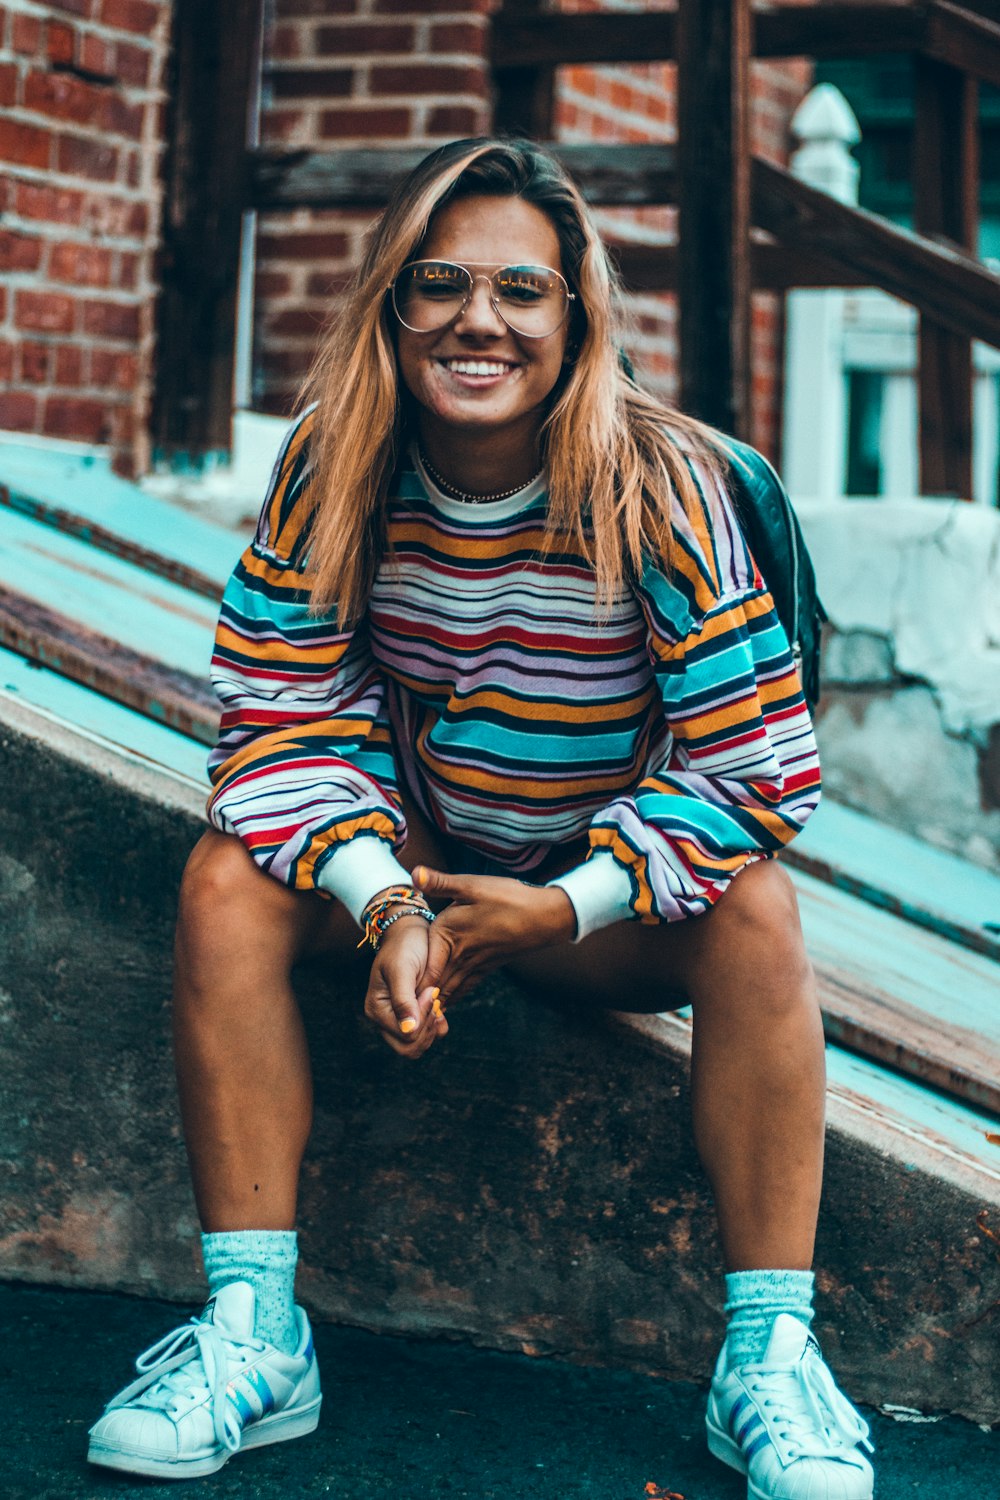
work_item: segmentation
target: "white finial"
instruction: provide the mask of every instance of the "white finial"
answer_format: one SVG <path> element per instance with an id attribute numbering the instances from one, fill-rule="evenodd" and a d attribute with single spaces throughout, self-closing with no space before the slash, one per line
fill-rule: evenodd
<path id="1" fill-rule="evenodd" d="M 838 141 L 849 147 L 857 144 L 861 138 L 859 123 L 844 94 L 831 83 L 821 83 L 813 88 L 799 106 L 791 120 L 791 131 L 804 143 L 827 141 Z"/>
<path id="2" fill-rule="evenodd" d="M 861 133 L 857 119 L 843 94 L 832 84 L 822 83 L 813 88 L 801 103 L 792 120 L 791 127 L 802 143 L 792 155 L 790 166 L 793 173 L 801 179 L 846 203 L 857 202 L 859 165 L 849 149 L 860 141 Z"/>

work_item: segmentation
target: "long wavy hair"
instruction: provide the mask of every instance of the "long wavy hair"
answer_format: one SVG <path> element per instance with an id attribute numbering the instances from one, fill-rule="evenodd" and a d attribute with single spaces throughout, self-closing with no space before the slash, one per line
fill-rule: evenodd
<path id="1" fill-rule="evenodd" d="M 725 442 L 716 430 L 657 401 L 637 386 L 620 354 L 621 316 L 616 274 L 579 191 L 557 160 L 530 141 L 477 138 L 452 142 L 433 151 L 402 181 L 369 235 L 362 261 L 324 338 L 301 394 L 302 403 L 316 403 L 312 441 L 310 579 L 315 613 L 336 612 L 343 625 L 361 618 L 387 544 L 386 501 L 390 482 L 413 419 L 414 403 L 402 385 L 395 352 L 395 319 L 387 289 L 407 262 L 418 257 L 435 213 L 447 203 L 470 196 L 517 196 L 541 209 L 552 222 L 560 241 L 563 272 L 576 298 L 569 336 L 570 359 L 552 394 L 541 438 L 548 490 L 547 547 L 570 545 L 588 558 L 595 570 L 599 605 L 606 607 L 650 554 L 670 568 L 672 506 L 693 504 L 698 493 L 685 453 L 719 476 L 724 468 Z"/>

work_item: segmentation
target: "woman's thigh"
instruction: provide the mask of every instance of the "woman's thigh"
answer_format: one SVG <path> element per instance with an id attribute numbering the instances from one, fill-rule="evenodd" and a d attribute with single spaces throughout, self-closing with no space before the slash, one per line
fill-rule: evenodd
<path id="1" fill-rule="evenodd" d="M 648 925 L 633 921 L 614 924 L 576 942 L 524 955 L 509 966 L 518 977 L 561 1003 L 579 1003 L 645 1014 L 676 1009 L 711 991 L 755 988 L 767 976 L 800 974 L 807 965 L 794 892 L 787 873 L 772 859 L 748 866 L 737 875 L 714 907 L 701 915 L 670 924 Z"/>

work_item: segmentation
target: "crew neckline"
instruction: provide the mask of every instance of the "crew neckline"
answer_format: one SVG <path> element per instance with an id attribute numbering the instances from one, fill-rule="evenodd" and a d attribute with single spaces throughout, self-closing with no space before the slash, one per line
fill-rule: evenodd
<path id="1" fill-rule="evenodd" d="M 450 517 L 468 521 L 477 519 L 490 520 L 503 519 L 519 513 L 545 493 L 547 486 L 547 479 L 544 470 L 521 489 L 503 499 L 479 503 L 460 501 L 449 495 L 438 486 L 427 470 L 421 458 L 417 441 L 411 441 L 408 452 L 411 463 L 433 506 Z"/>

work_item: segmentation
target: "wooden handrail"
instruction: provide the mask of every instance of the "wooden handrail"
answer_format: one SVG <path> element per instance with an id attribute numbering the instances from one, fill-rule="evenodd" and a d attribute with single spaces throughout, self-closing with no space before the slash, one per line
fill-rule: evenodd
<path id="1" fill-rule="evenodd" d="M 891 53 L 920 53 L 952 64 L 979 80 L 1000 86 L 1000 24 L 945 0 L 887 0 L 865 5 L 839 2 L 763 9 L 754 12 L 754 56 L 761 58 L 808 57 L 817 59 L 854 57 Z M 666 62 L 676 59 L 676 17 L 672 12 L 549 14 L 533 17 L 501 11 L 492 20 L 491 63 L 495 70 L 565 65 Z"/>

